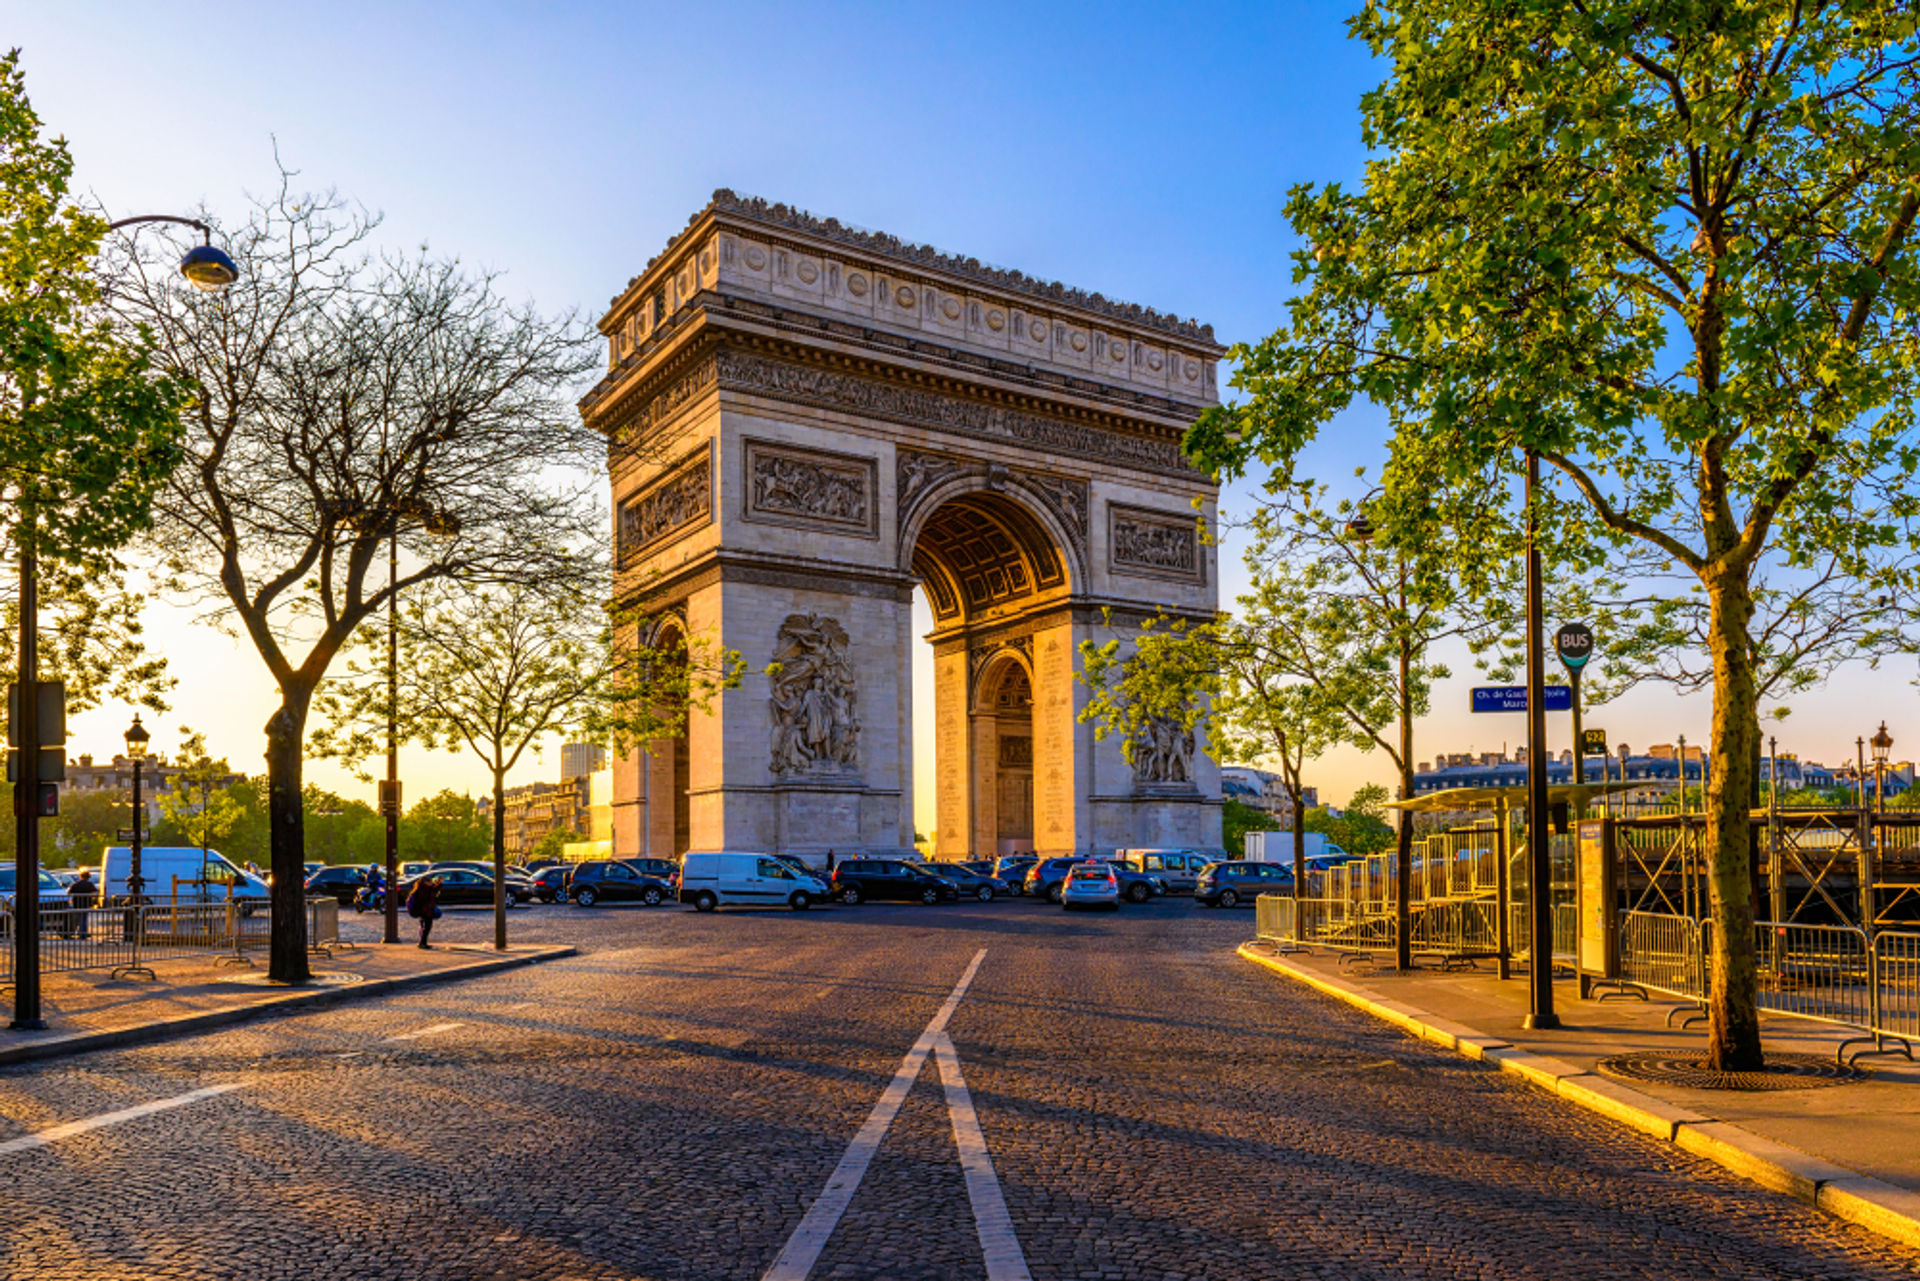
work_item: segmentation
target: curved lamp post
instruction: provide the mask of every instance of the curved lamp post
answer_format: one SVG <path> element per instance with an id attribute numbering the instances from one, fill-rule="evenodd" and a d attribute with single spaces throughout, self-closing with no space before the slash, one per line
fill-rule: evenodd
<path id="1" fill-rule="evenodd" d="M 37 569 L 31 513 L 27 514 L 19 549 L 19 654 L 15 727 L 19 761 L 16 789 L 16 900 L 14 905 L 15 997 L 12 1029 L 43 1030 L 39 954 L 39 820 L 47 810 L 41 791 L 39 760 L 41 734 L 37 664 Z M 204 241 L 187 252 L 179 263 L 180 274 L 199 290 L 216 292 L 237 280 L 240 273 L 228 254 L 211 244 L 211 227 L 203 221 L 172 215 L 144 215 L 110 222 L 108 230 L 153 222 L 179 223 L 201 231 Z"/>
<path id="2" fill-rule="evenodd" d="M 1884 775 L 1893 742 L 1884 720 L 1875 735 L 1869 740 L 1875 767 L 1875 807 L 1877 811 L 1884 811 Z"/>
<path id="3" fill-rule="evenodd" d="M 132 763 L 132 820 L 128 884 L 129 896 L 137 907 L 142 900 L 145 882 L 142 865 L 144 827 L 142 811 L 141 782 L 141 764 L 147 752 L 150 737 L 136 713 L 132 724 L 124 735 L 128 757 Z"/>

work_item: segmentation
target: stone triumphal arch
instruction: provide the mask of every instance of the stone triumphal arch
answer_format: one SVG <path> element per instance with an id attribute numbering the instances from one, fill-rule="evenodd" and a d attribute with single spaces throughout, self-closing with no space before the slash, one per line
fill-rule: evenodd
<path id="1" fill-rule="evenodd" d="M 620 295 L 602 321 L 611 367 L 581 408 L 610 441 L 618 596 L 646 608 L 653 626 L 706 637 L 743 655 L 753 673 L 690 723 L 687 739 L 622 758 L 615 767 L 615 848 L 621 855 L 723 848 L 842 853 L 907 851 L 914 844 L 910 606 L 919 586 L 933 612 L 939 856 L 981 857 L 1018 848 L 1065 854 L 1133 845 L 1219 843 L 1218 774 L 1203 745 L 1167 725 L 1128 762 L 1115 738 L 1100 743 L 1078 717 L 1088 694 L 1075 680 L 1079 646 L 1156 614 L 1211 615 L 1217 595 L 1216 561 L 1195 514 L 1211 519 L 1216 489 L 1179 454 L 1179 435 L 1215 394 L 1219 348 L 1208 328 L 720 191 Z"/>

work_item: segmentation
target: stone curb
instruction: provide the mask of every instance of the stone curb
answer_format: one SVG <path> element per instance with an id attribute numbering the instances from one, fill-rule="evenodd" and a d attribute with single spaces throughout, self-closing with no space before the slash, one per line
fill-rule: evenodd
<path id="1" fill-rule="evenodd" d="M 1609 1078 L 1513 1046 L 1508 1042 L 1384 998 L 1369 990 L 1325 978 L 1241 944 L 1238 955 L 1339 1000 L 1428 1042 L 1488 1063 L 1570 1103 L 1705 1158 L 1746 1179 L 1909 1247 L 1920 1248 L 1920 1192 L 1890 1185 L 1735 1126 L 1650 1096 Z"/>
<path id="2" fill-rule="evenodd" d="M 100 1051 L 163 1040 L 287 1012 L 322 1007 L 393 993 L 404 989 L 479 976 L 577 954 L 572 945 L 550 945 L 421 973 L 371 980 L 349 985 L 291 992 L 253 1004 L 199 1012 L 106 1031 L 67 1034 L 25 1044 L 0 1048 L 0 1066 Z"/>

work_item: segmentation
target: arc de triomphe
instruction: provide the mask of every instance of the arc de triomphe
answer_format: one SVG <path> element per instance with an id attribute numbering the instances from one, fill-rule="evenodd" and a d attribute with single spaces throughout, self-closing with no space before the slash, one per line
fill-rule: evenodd
<path id="1" fill-rule="evenodd" d="M 702 849 L 770 849 L 803 854 L 910 851 L 914 843 L 910 610 L 915 586 L 926 590 L 934 618 L 938 857 L 980 857 L 1026 849 L 1058 855 L 1131 846 L 1220 843 L 1219 775 L 1203 744 L 1169 729 L 1126 760 L 1116 737 L 1100 743 L 1077 717 L 1088 695 L 1075 679 L 1079 647 L 1161 612 L 1210 617 L 1218 595 L 1215 557 L 1195 518 L 1212 519 L 1216 488 L 1180 456 L 1178 438 L 1200 409 L 1216 400 L 1217 345 L 1209 328 L 721 191 L 615 300 L 599 326 L 609 341 L 610 372 L 581 403 L 586 419 L 610 438 L 618 599 L 647 606 L 655 626 L 703 635 L 743 655 L 752 674 L 690 723 L 687 737 L 616 761 L 614 847 L 620 856 Z"/>

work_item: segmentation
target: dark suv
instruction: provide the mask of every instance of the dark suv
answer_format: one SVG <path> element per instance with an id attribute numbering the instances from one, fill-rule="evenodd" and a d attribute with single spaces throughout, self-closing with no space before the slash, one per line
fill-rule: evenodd
<path id="1" fill-rule="evenodd" d="M 1260 893 L 1291 892 L 1293 887 L 1291 867 L 1285 864 L 1237 860 L 1212 863 L 1201 870 L 1193 893 L 1197 902 L 1220 907 L 1232 907 L 1241 902 L 1252 903 Z"/>
<path id="2" fill-rule="evenodd" d="M 951 881 L 903 860 L 858 858 L 842 860 L 835 867 L 830 886 L 831 894 L 843 903 L 854 904 L 866 900 L 918 901 L 929 904 L 958 900 L 959 891 Z"/>
<path id="3" fill-rule="evenodd" d="M 325 866 L 312 874 L 305 883 L 305 892 L 310 897 L 332 896 L 343 907 L 350 907 L 366 879 L 366 869 L 354 866 Z"/>
<path id="4" fill-rule="evenodd" d="M 1037 863 L 1027 871 L 1022 890 L 1026 895 L 1045 898 L 1050 902 L 1058 904 L 1067 873 L 1075 865 L 1088 862 L 1103 862 L 1110 866 L 1119 882 L 1120 898 L 1126 902 L 1143 903 L 1164 891 L 1164 887 L 1154 878 L 1115 860 L 1094 858 L 1089 855 L 1048 859 Z"/>
<path id="5" fill-rule="evenodd" d="M 672 887 L 660 877 L 644 875 L 624 861 L 593 861 L 580 863 L 573 870 L 567 888 L 568 898 L 578 907 L 591 907 L 600 902 L 629 901 L 655 906 L 670 899 Z"/>

